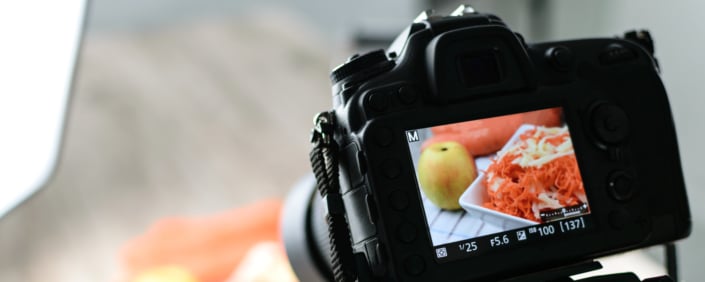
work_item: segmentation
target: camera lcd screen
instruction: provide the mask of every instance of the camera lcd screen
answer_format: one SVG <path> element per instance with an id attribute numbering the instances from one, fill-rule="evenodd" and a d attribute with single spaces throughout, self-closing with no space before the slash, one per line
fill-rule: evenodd
<path id="1" fill-rule="evenodd" d="M 564 121 L 561 107 L 539 110 L 405 131 L 425 214 L 428 231 L 435 251 L 434 255 L 439 262 L 447 261 L 513 247 L 534 241 L 584 231 L 592 225 L 589 215 L 590 209 L 568 127 Z"/>

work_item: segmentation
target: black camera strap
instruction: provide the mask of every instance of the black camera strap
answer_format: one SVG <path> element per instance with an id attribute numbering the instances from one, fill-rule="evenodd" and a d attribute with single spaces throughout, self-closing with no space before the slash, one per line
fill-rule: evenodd
<path id="1" fill-rule="evenodd" d="M 338 165 L 338 144 L 333 138 L 333 133 L 335 126 L 334 114 L 330 112 L 321 112 L 314 119 L 314 128 L 311 135 L 311 142 L 313 147 L 310 153 L 311 165 L 316 178 L 317 188 L 323 200 L 326 211 L 326 221 L 328 225 L 328 232 L 331 255 L 331 266 L 335 280 L 339 282 L 350 282 L 355 281 L 355 275 L 351 267 L 354 263 L 349 227 L 345 216 L 339 182 Z"/>

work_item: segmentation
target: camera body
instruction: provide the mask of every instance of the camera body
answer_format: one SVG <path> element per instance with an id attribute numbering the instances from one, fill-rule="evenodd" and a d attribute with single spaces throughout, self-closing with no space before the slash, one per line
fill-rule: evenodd
<path id="1" fill-rule="evenodd" d="M 593 39 L 586 39 L 528 44 L 494 15 L 463 12 L 451 16 L 418 18 L 397 39 L 386 52 L 381 50 L 355 56 L 333 71 L 334 139 L 338 145 L 341 194 L 356 259 L 358 276 L 380 281 L 496 281 L 550 268 L 586 261 L 602 256 L 688 237 L 691 223 L 672 115 L 648 37 Z M 521 165 L 522 175 L 553 177 L 545 188 L 530 187 L 511 177 L 492 182 L 502 169 L 496 166 L 516 148 L 526 156 L 528 140 L 543 128 L 551 132 L 563 131 L 558 147 L 571 146 L 570 152 L 550 157 L 540 165 Z M 579 174 L 537 172 L 553 161 L 569 155 Z M 457 174 L 468 174 L 469 182 L 455 185 Z M 582 190 L 557 191 L 568 182 Z M 513 182 L 506 195 L 498 195 L 505 182 Z M 467 153 L 473 165 L 454 160 Z M 532 208 L 521 216 L 519 204 Z M 441 144 L 438 153 L 429 153 L 435 144 Z M 441 178 L 455 172 L 451 180 Z M 452 148 L 459 143 L 465 150 Z"/>

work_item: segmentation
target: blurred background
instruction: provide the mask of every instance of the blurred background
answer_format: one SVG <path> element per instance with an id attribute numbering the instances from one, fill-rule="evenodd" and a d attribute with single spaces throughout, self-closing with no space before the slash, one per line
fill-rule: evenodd
<path id="1" fill-rule="evenodd" d="M 146 230 L 157 219 L 174 215 L 207 215 L 263 199 L 285 197 L 289 187 L 308 171 L 308 136 L 313 113 L 330 108 L 328 72 L 355 51 L 380 47 L 408 24 L 422 10 L 433 7 L 442 13 L 448 13 L 461 1 L 390 1 L 206 0 L 96 0 L 90 2 L 87 25 L 70 105 L 62 153 L 55 176 L 43 190 L 0 220 L 0 281 L 121 281 L 124 272 L 118 258 L 123 244 Z M 666 2 L 653 0 L 549 1 L 478 0 L 469 2 L 481 11 L 496 13 L 530 41 L 620 35 L 628 29 L 643 28 L 651 30 L 677 127 L 683 165 L 694 221 L 693 236 L 678 244 L 682 281 L 700 281 L 705 275 L 701 260 L 705 249 L 705 208 L 698 204 L 705 197 L 703 168 L 705 136 L 702 126 L 705 85 L 701 84 L 705 59 L 705 24 L 700 21 L 705 2 L 692 0 Z M 656 249 L 650 252 L 657 260 L 661 255 Z"/>

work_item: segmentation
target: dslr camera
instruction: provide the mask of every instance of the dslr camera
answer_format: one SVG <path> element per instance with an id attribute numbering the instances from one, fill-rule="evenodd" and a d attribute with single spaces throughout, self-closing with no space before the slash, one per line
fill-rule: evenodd
<path id="1" fill-rule="evenodd" d="M 563 281 L 570 275 L 600 267 L 592 259 L 611 254 L 674 241 L 689 236 L 691 223 L 674 124 L 650 36 L 646 31 L 627 32 L 624 37 L 528 43 L 495 15 L 474 12 L 471 7 L 463 6 L 448 16 L 420 15 L 388 48 L 354 56 L 331 72 L 334 109 L 316 116 L 311 158 L 315 175 L 300 183 L 286 204 L 283 226 L 285 246 L 295 272 L 303 281 L 322 280 L 353 281 Z M 641 281 L 628 275 L 592 281 Z"/>

